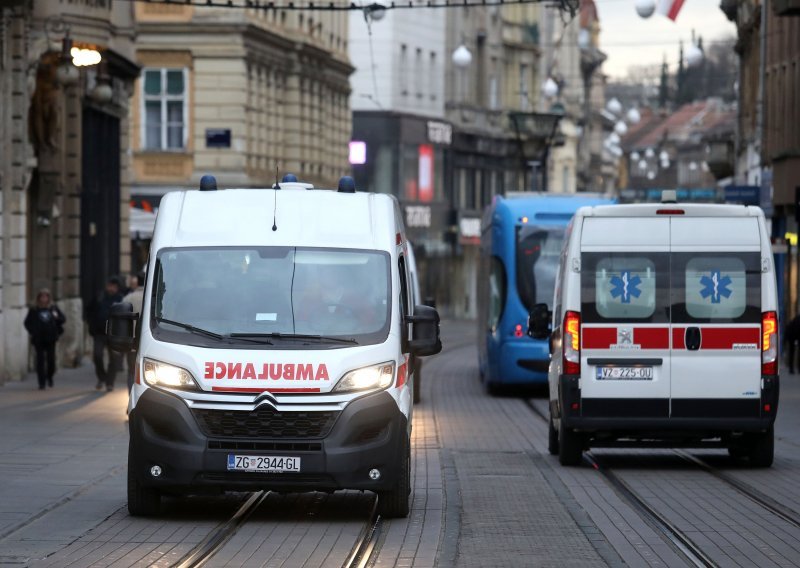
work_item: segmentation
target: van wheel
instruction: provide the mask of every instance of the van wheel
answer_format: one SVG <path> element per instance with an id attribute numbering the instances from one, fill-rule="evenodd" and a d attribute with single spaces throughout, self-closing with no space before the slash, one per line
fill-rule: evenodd
<path id="1" fill-rule="evenodd" d="M 560 464 L 564 466 L 576 466 L 580 464 L 583 451 L 583 441 L 582 436 L 571 429 L 564 426 L 562 417 L 558 434 L 558 452 Z"/>
<path id="2" fill-rule="evenodd" d="M 403 458 L 400 469 L 400 474 L 394 489 L 387 491 L 382 491 L 378 492 L 378 511 L 381 516 L 388 518 L 404 518 L 408 516 L 410 509 L 410 464 L 411 460 L 410 451 L 410 441 L 408 436 L 404 436 L 401 451 Z"/>
<path id="3" fill-rule="evenodd" d="M 554 425 L 552 415 L 550 415 L 548 422 L 548 450 L 551 455 L 555 455 L 559 454 L 559 440 L 558 433 Z"/>
<path id="4" fill-rule="evenodd" d="M 750 460 L 750 464 L 754 467 L 763 468 L 769 467 L 773 464 L 774 456 L 774 428 L 770 427 L 766 432 L 757 435 L 752 442 L 750 447 L 748 456 Z"/>
<path id="5" fill-rule="evenodd" d="M 143 487 L 135 477 L 129 466 L 128 468 L 127 486 L 128 508 L 130 516 L 154 516 L 159 514 L 160 510 L 161 495 L 157 489 Z"/>
<path id="6" fill-rule="evenodd" d="M 422 361 L 419 359 L 415 359 L 414 371 L 413 386 L 413 403 L 419 403 L 421 399 L 421 379 Z"/>

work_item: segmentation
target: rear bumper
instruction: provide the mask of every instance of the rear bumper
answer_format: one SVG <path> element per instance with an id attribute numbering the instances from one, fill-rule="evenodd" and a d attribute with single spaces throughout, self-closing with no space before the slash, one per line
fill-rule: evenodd
<path id="1" fill-rule="evenodd" d="M 186 492 L 199 492 L 203 490 L 243 490 L 266 489 L 292 491 L 359 489 L 378 491 L 392 488 L 396 482 L 403 457 L 401 453 L 403 437 L 408 436 L 408 423 L 392 397 L 386 391 L 365 396 L 350 403 L 339 415 L 325 438 L 303 439 L 221 438 L 206 436 L 191 411 L 181 399 L 155 389 L 147 389 L 129 415 L 130 429 L 129 468 L 143 486 Z M 288 457 L 301 457 L 301 473 L 260 473 L 227 471 L 228 454 Z M 152 465 L 160 465 L 162 472 L 159 478 L 153 478 L 149 472 Z M 379 480 L 371 480 L 367 472 L 376 467 L 382 473 Z"/>
<path id="2" fill-rule="evenodd" d="M 559 378 L 559 405 L 551 404 L 551 412 L 562 420 L 566 427 L 607 437 L 662 438 L 678 437 L 687 438 L 727 437 L 733 433 L 764 431 L 773 425 L 777 414 L 779 397 L 779 377 L 763 377 L 761 398 L 723 399 L 716 398 L 674 399 L 582 398 L 579 386 L 579 377 L 566 375 Z"/>

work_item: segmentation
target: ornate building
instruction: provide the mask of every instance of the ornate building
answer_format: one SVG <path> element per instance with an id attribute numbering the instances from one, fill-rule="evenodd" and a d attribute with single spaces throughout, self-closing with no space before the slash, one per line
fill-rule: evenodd
<path id="1" fill-rule="evenodd" d="M 58 345 L 61 365 L 78 363 L 84 350 L 83 305 L 97 291 L 108 274 L 117 273 L 129 240 L 120 237 L 120 195 L 127 182 L 128 99 L 133 79 L 139 72 L 132 60 L 132 5 L 104 0 L 89 2 L 30 1 L 4 2 L 0 10 L 0 172 L 2 219 L 0 262 L 2 273 L 0 296 L 0 382 L 20 378 L 28 369 L 28 341 L 22 325 L 27 305 L 40 287 L 49 287 L 68 319 L 66 333 Z"/>
<path id="2" fill-rule="evenodd" d="M 161 195 L 170 190 L 196 187 L 202 174 L 214 173 L 221 187 L 270 187 L 276 176 L 289 172 L 319 187 L 334 187 L 341 175 L 349 172 L 348 153 L 351 125 L 348 78 L 352 70 L 347 57 L 347 12 L 294 11 L 277 8 L 242 8 L 243 1 L 226 8 L 157 3 L 136 3 L 137 59 L 143 70 L 134 90 L 131 141 L 133 169 L 132 202 L 156 207 Z M 132 259 L 133 264 L 144 262 L 142 256 Z"/>

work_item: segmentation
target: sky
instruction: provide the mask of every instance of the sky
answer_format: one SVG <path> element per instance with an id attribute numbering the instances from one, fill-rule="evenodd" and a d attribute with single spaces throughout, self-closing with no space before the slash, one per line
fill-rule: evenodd
<path id="1" fill-rule="evenodd" d="M 603 65 L 603 71 L 612 78 L 624 77 L 632 65 L 661 64 L 665 54 L 671 70 L 675 70 L 678 60 L 679 40 L 684 39 L 684 49 L 690 43 L 693 29 L 703 37 L 704 46 L 718 39 L 736 37 L 736 25 L 729 21 L 719 8 L 720 0 L 685 0 L 675 22 L 656 12 L 646 20 L 639 17 L 635 8 L 635 0 L 596 0 L 601 29 L 600 36 L 600 49 L 606 53 L 608 58 Z"/>

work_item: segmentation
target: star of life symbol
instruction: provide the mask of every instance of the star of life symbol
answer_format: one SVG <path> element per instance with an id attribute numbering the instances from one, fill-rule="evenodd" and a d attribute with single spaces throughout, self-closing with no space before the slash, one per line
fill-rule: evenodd
<path id="1" fill-rule="evenodd" d="M 720 271 L 712 271 L 710 276 L 703 275 L 700 280 L 700 283 L 703 287 L 700 293 L 703 299 L 710 298 L 712 303 L 716 304 L 720 303 L 722 297 L 729 298 L 732 292 L 729 287 L 732 282 L 730 276 L 722 276 Z"/>
<path id="2" fill-rule="evenodd" d="M 618 337 L 617 341 L 618 345 L 632 345 L 633 341 L 632 340 L 632 329 L 628 328 L 618 328 Z"/>
<path id="3" fill-rule="evenodd" d="M 619 276 L 615 275 L 609 280 L 612 286 L 611 293 L 612 298 L 620 298 L 622 303 L 630 303 L 631 297 L 638 298 L 642 292 L 639 288 L 642 279 L 638 276 L 632 276 L 630 271 L 622 271 Z"/>

